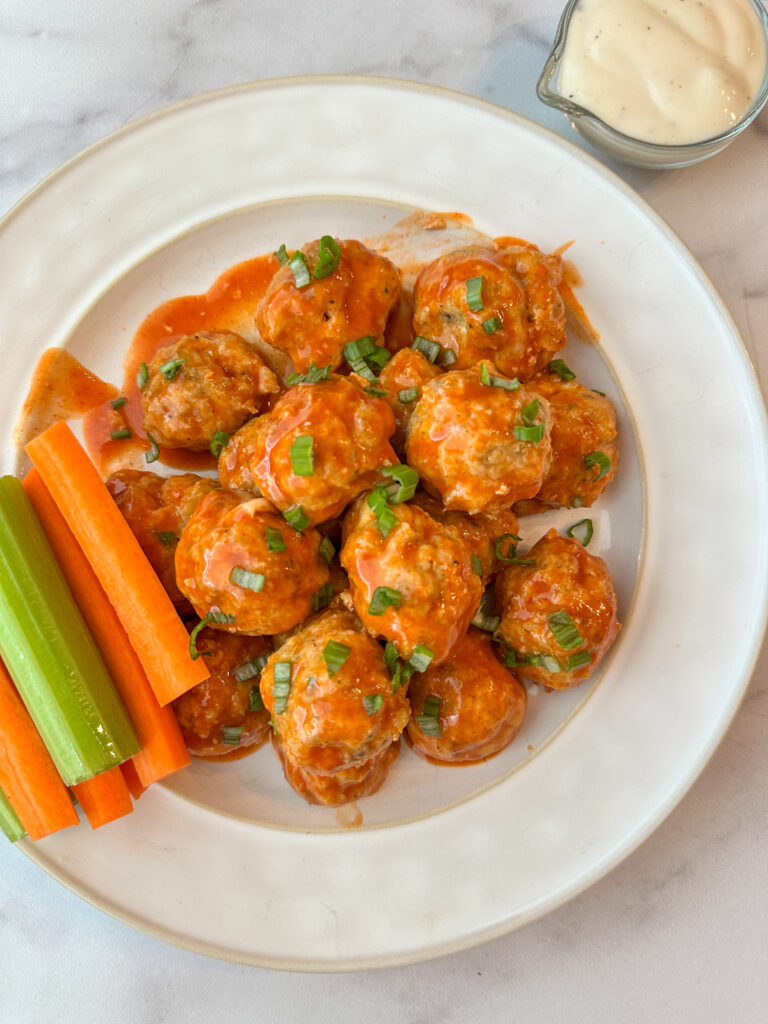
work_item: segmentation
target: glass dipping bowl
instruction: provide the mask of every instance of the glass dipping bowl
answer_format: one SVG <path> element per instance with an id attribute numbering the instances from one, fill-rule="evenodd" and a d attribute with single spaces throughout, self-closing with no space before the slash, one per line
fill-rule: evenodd
<path id="1" fill-rule="evenodd" d="M 561 59 L 564 52 L 572 16 L 580 0 L 569 0 L 561 16 L 553 46 L 537 84 L 537 95 L 542 102 L 563 112 L 573 128 L 594 146 L 619 161 L 639 167 L 654 169 L 667 169 L 683 167 L 703 160 L 721 151 L 753 122 L 768 99 L 768 61 L 761 86 L 751 106 L 738 123 L 718 135 L 695 142 L 683 144 L 658 144 L 631 137 L 608 125 L 592 112 L 564 97 L 556 91 Z M 749 0 L 759 19 L 768 45 L 768 15 L 760 0 Z"/>

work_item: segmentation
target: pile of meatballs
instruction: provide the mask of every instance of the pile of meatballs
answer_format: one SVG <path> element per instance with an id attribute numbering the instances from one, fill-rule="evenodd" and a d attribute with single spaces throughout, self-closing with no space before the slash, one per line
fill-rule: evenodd
<path id="1" fill-rule="evenodd" d="M 324 236 L 299 250 L 274 253 L 274 275 L 253 309 L 259 345 L 225 329 L 176 337 L 157 352 L 140 381 L 144 431 L 153 447 L 210 451 L 219 458 L 216 477 L 121 469 L 107 480 L 112 495 L 189 626 L 192 657 L 205 657 L 211 676 L 174 702 L 175 712 L 191 753 L 203 757 L 238 756 L 271 739 L 291 787 L 312 804 L 340 805 L 377 791 L 399 752 L 404 731 L 415 753 L 435 763 L 479 762 L 499 752 L 518 736 L 527 709 L 525 678 L 552 690 L 574 687 L 594 672 L 619 631 L 615 594 L 605 562 L 589 552 L 586 532 L 565 536 L 550 528 L 528 551 L 518 552 L 518 517 L 556 508 L 588 509 L 614 477 L 618 462 L 615 412 L 608 398 L 581 383 L 558 354 L 567 342 L 562 260 L 518 239 L 465 247 L 425 264 L 407 290 L 394 263 L 359 242 Z"/>

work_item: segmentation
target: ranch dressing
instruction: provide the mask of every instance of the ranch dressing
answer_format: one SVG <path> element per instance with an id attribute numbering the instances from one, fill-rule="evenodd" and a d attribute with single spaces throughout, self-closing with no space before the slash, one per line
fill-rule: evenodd
<path id="1" fill-rule="evenodd" d="M 592 112 L 625 135 L 659 144 L 683 144 L 708 139 L 732 128 L 750 108 L 761 87 L 766 67 L 766 42 L 759 17 L 749 0 L 581 0 L 571 18 L 558 81 L 558 93 Z"/>

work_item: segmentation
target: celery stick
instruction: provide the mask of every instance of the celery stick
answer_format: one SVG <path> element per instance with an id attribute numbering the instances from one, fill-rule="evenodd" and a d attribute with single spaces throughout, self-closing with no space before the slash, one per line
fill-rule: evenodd
<path id="1" fill-rule="evenodd" d="M 73 785 L 122 762 L 138 752 L 139 745 L 132 726 L 94 642 L 84 622 L 20 481 L 11 476 L 0 477 L 0 652 L 22 698 L 62 778 L 66 785 Z"/>
<path id="2" fill-rule="evenodd" d="M 15 842 L 26 835 L 25 829 L 21 823 L 7 798 L 2 790 L 0 790 L 0 828 L 5 834 L 11 842 Z"/>

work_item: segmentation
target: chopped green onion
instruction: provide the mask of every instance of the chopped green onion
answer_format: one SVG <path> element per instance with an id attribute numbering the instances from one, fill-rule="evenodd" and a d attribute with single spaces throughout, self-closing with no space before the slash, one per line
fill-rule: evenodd
<path id="1" fill-rule="evenodd" d="M 289 258 L 286 247 L 284 242 L 274 253 L 274 255 L 278 261 L 281 266 L 288 262 Z"/>
<path id="2" fill-rule="evenodd" d="M 260 655 L 253 659 L 236 667 L 232 672 L 235 679 L 239 682 L 244 682 L 260 674 L 263 670 L 268 660 L 268 655 Z"/>
<path id="3" fill-rule="evenodd" d="M 210 652 L 201 652 L 197 650 L 196 643 L 197 637 L 201 630 L 206 627 L 211 623 L 219 625 L 233 623 L 236 621 L 236 616 L 218 611 L 211 611 L 199 621 L 190 634 L 189 650 L 190 656 L 194 661 L 201 656 L 210 656 Z"/>
<path id="4" fill-rule="evenodd" d="M 486 590 L 482 598 L 479 606 L 471 621 L 472 625 L 481 630 L 492 633 L 497 629 L 501 621 L 501 617 L 492 613 L 495 604 L 492 590 Z"/>
<path id="5" fill-rule="evenodd" d="M 345 359 L 350 363 L 357 362 L 373 354 L 377 347 L 375 339 L 372 335 L 368 335 L 346 344 L 344 350 Z"/>
<path id="6" fill-rule="evenodd" d="M 496 387 L 508 391 L 514 391 L 520 388 L 520 383 L 517 378 L 509 379 L 490 374 L 487 367 L 487 364 L 483 362 L 480 367 L 480 373 L 481 383 L 487 386 Z"/>
<path id="7" fill-rule="evenodd" d="M 413 666 L 400 660 L 396 662 L 395 670 L 392 676 L 392 693 L 396 692 L 408 683 L 414 671 Z"/>
<path id="8" fill-rule="evenodd" d="M 423 644 L 417 644 L 409 661 L 410 666 L 417 672 L 425 672 L 434 657 L 434 652 Z"/>
<path id="9" fill-rule="evenodd" d="M 144 457 L 146 463 L 150 464 L 158 460 L 160 455 L 159 447 L 153 435 L 146 431 L 146 436 L 147 440 L 150 444 L 150 449 L 146 451 Z"/>
<path id="10" fill-rule="evenodd" d="M 321 587 L 311 598 L 310 603 L 311 611 L 316 612 L 327 606 L 333 598 L 334 592 L 334 588 L 332 583 L 328 582 Z"/>
<path id="11" fill-rule="evenodd" d="M 137 385 L 139 390 L 143 390 L 148 382 L 149 376 L 148 368 L 146 362 L 141 362 L 137 374 Z"/>
<path id="12" fill-rule="evenodd" d="M 310 284 L 310 275 L 305 256 L 303 252 L 297 251 L 288 262 L 288 265 L 293 274 L 296 287 L 300 289 Z"/>
<path id="13" fill-rule="evenodd" d="M 279 715 L 285 712 L 287 705 L 291 687 L 292 664 L 290 661 L 279 661 L 274 664 L 273 671 L 273 710 L 274 714 Z"/>
<path id="14" fill-rule="evenodd" d="M 546 654 L 530 654 L 525 657 L 525 663 L 532 666 L 544 668 L 547 672 L 556 673 L 563 671 L 563 667 L 560 661 L 556 657 Z"/>
<path id="15" fill-rule="evenodd" d="M 571 617 L 567 611 L 561 609 L 547 616 L 547 622 L 550 630 L 559 646 L 565 650 L 570 650 L 582 644 L 584 641 Z"/>
<path id="16" fill-rule="evenodd" d="M 282 513 L 283 517 L 289 525 L 299 532 L 301 532 L 309 526 L 311 521 L 310 517 L 306 515 L 300 505 L 294 505 Z"/>
<path id="17" fill-rule="evenodd" d="M 486 333 L 490 335 L 494 333 L 500 329 L 502 325 L 502 321 L 497 317 L 491 317 L 482 322 L 482 326 Z"/>
<path id="18" fill-rule="evenodd" d="M 164 547 L 172 547 L 177 541 L 177 537 L 174 531 L 154 531 L 154 535 L 158 538 Z"/>
<path id="19" fill-rule="evenodd" d="M 331 368 L 330 364 L 319 369 L 314 362 L 311 362 L 310 369 L 304 374 L 294 373 L 288 376 L 286 383 L 288 387 L 300 384 L 314 384 L 330 378 Z"/>
<path id="20" fill-rule="evenodd" d="M 441 352 L 438 357 L 437 361 L 440 366 L 447 368 L 457 361 L 457 355 L 450 349 L 443 347 Z"/>
<path id="21" fill-rule="evenodd" d="M 527 427 L 535 424 L 536 418 L 541 414 L 539 398 L 534 398 L 533 400 L 525 405 L 521 411 L 521 415 L 523 422 Z"/>
<path id="22" fill-rule="evenodd" d="M 414 340 L 411 347 L 415 350 L 421 352 L 430 363 L 434 363 L 441 351 L 442 346 L 439 344 L 422 336 L 417 336 Z"/>
<path id="23" fill-rule="evenodd" d="M 377 694 L 367 695 L 363 696 L 363 703 L 367 714 L 370 716 L 374 714 L 381 709 L 383 702 L 383 698 L 382 694 L 378 693 Z"/>
<path id="24" fill-rule="evenodd" d="M 567 529 L 566 534 L 568 537 L 576 539 L 586 548 L 593 537 L 593 521 L 589 518 L 585 518 L 575 523 Z"/>
<path id="25" fill-rule="evenodd" d="M 513 668 L 519 665 L 520 661 L 515 650 L 505 643 L 499 640 L 502 647 L 502 661 L 506 668 Z"/>
<path id="26" fill-rule="evenodd" d="M 127 439 L 132 437 L 132 431 L 128 428 L 121 428 L 110 432 L 110 439 L 115 440 Z"/>
<path id="27" fill-rule="evenodd" d="M 466 299 L 469 309 L 473 311 L 479 311 L 483 309 L 482 289 L 483 285 L 483 276 L 477 276 L 466 281 Z"/>
<path id="28" fill-rule="evenodd" d="M 209 446 L 209 451 L 214 457 L 218 457 L 223 449 L 227 444 L 229 440 L 229 435 L 222 431 L 216 431 L 212 437 Z"/>
<path id="29" fill-rule="evenodd" d="M 592 656 L 588 650 L 583 650 L 569 656 L 567 670 L 571 671 L 591 662 Z"/>
<path id="30" fill-rule="evenodd" d="M 159 371 L 165 378 L 168 382 L 172 382 L 183 364 L 187 361 L 187 357 L 180 357 L 166 362 L 159 367 Z"/>
<path id="31" fill-rule="evenodd" d="M 259 686 L 256 685 L 251 687 L 249 695 L 249 710 L 253 712 L 263 711 L 265 707 Z"/>
<path id="32" fill-rule="evenodd" d="M 327 642 L 323 650 L 322 655 L 325 662 L 329 677 L 333 677 L 343 665 L 351 652 L 351 648 L 344 644 L 332 639 Z"/>
<path id="33" fill-rule="evenodd" d="M 389 359 L 391 355 L 385 347 L 377 345 L 373 336 L 369 335 L 346 344 L 344 350 L 344 356 L 353 371 L 363 377 L 370 382 L 375 382 L 377 378 L 375 371 L 381 369 Z"/>
<path id="34" fill-rule="evenodd" d="M 439 737 L 443 734 L 439 718 L 442 701 L 438 696 L 430 695 L 425 699 L 421 715 L 416 716 L 416 720 L 417 724 L 424 735 Z"/>
<path id="35" fill-rule="evenodd" d="M 535 444 L 540 442 L 543 438 L 546 431 L 545 425 L 543 422 L 535 425 L 527 426 L 514 425 L 513 430 L 514 437 L 519 441 L 530 442 Z"/>
<path id="36" fill-rule="evenodd" d="M 401 592 L 395 589 L 384 586 L 379 586 L 374 590 L 368 610 L 369 614 L 375 616 L 383 615 L 389 607 L 393 607 L 400 606 L 403 602 L 403 596 Z"/>
<path id="37" fill-rule="evenodd" d="M 313 273 L 313 277 L 317 280 L 323 279 L 331 274 L 338 266 L 341 254 L 341 249 L 338 243 L 335 239 L 328 235 L 323 235 L 320 240 L 318 251 L 318 258 Z"/>
<path id="38" fill-rule="evenodd" d="M 549 372 L 557 374 L 565 382 L 576 379 L 576 375 L 560 357 L 549 362 L 548 367 Z"/>
<path id="39" fill-rule="evenodd" d="M 256 593 L 260 593 L 264 586 L 266 579 L 266 575 L 248 570 L 240 566 L 234 566 L 230 572 L 229 577 L 229 581 L 236 585 L 250 590 Z"/>
<path id="40" fill-rule="evenodd" d="M 388 393 L 387 391 L 383 389 L 370 386 L 366 386 L 364 390 L 366 394 L 376 397 L 386 397 Z"/>
<path id="41" fill-rule="evenodd" d="M 127 399 L 123 395 L 112 400 L 110 404 L 113 409 L 117 410 L 123 407 L 126 403 Z"/>
<path id="42" fill-rule="evenodd" d="M 376 517 L 378 528 L 383 536 L 387 537 L 391 531 L 397 524 L 397 517 L 389 505 L 388 501 L 387 492 L 380 486 L 376 486 L 368 497 L 367 502 Z"/>
<path id="43" fill-rule="evenodd" d="M 509 564 L 515 564 L 527 566 L 534 565 L 536 560 L 519 558 L 516 553 L 516 544 L 522 540 L 519 536 L 509 533 L 505 533 L 496 540 L 494 548 L 494 555 L 497 560 Z M 503 542 L 509 538 L 509 542 L 505 551 Z"/>
<path id="44" fill-rule="evenodd" d="M 277 553 L 283 552 L 287 550 L 287 546 L 279 529 L 271 526 L 266 526 L 265 535 L 268 548 L 270 552 Z"/>
<path id="45" fill-rule="evenodd" d="M 476 575 L 482 577 L 483 573 L 483 569 L 482 562 L 480 558 L 477 554 L 472 554 L 471 559 L 473 570 Z"/>
<path id="46" fill-rule="evenodd" d="M 369 363 L 373 363 L 376 369 L 381 370 L 391 357 L 389 350 L 382 346 L 377 345 L 372 353 L 369 354 L 366 358 Z"/>
<path id="47" fill-rule="evenodd" d="M 583 507 L 583 499 L 580 495 L 576 495 L 571 498 L 570 507 L 575 508 L 579 508 Z"/>
<path id="48" fill-rule="evenodd" d="M 11 475 L 0 478 L 0 654 L 65 784 L 73 785 L 109 769 L 139 752 L 139 745 L 132 726 L 102 660 L 20 481 Z"/>
<path id="49" fill-rule="evenodd" d="M 319 555 L 326 561 L 326 563 L 330 566 L 335 554 L 335 547 L 329 537 L 325 536 L 320 543 L 318 550 Z"/>
<path id="50" fill-rule="evenodd" d="M 0 829 L 7 837 L 11 842 L 15 842 L 24 837 L 26 832 L 17 815 L 4 793 L 0 789 Z"/>
<path id="51" fill-rule="evenodd" d="M 290 457 L 293 474 L 297 476 L 312 476 L 314 473 L 314 453 L 313 449 L 314 439 L 312 434 L 297 436 L 290 447 Z"/>
<path id="52" fill-rule="evenodd" d="M 242 736 L 242 726 L 222 726 L 222 742 L 223 744 L 236 746 L 240 744 Z"/>
<path id="53" fill-rule="evenodd" d="M 386 667 L 391 674 L 398 660 L 399 656 L 397 649 L 391 641 L 387 641 L 384 650 L 384 659 Z"/>
<path id="54" fill-rule="evenodd" d="M 594 451 L 584 456 L 584 464 L 586 468 L 597 465 L 599 468 L 598 476 L 594 477 L 594 482 L 598 481 L 610 471 L 611 467 L 611 461 L 602 451 Z"/>
<path id="55" fill-rule="evenodd" d="M 392 504 L 399 504 L 409 500 L 414 496 L 419 483 L 419 476 L 413 468 L 403 463 L 382 468 L 382 473 L 392 478 L 392 482 L 381 486 L 386 495 L 386 500 Z"/>
<path id="56" fill-rule="evenodd" d="M 406 404 L 415 401 L 419 395 L 419 390 L 417 386 L 410 387 L 412 388 L 400 390 L 398 394 L 398 398 L 401 403 Z"/>

